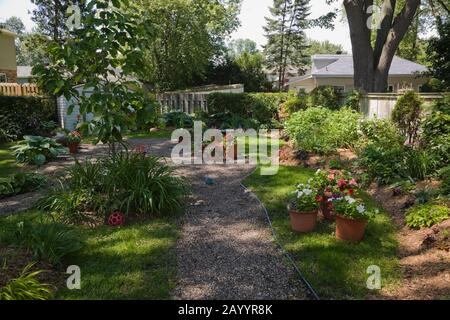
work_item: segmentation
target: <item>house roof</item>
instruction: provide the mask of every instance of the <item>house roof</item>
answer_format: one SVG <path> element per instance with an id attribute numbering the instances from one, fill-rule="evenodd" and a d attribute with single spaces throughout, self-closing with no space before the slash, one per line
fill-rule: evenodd
<path id="1" fill-rule="evenodd" d="M 301 81 L 313 77 L 354 77 L 354 68 L 352 55 L 325 55 L 321 54 L 312 56 L 312 60 L 313 66 L 310 74 L 304 76 L 299 78 L 293 79 L 290 83 L 300 82 Z M 428 71 L 426 67 L 417 63 L 395 56 L 390 67 L 389 76 L 409 76 Z"/>
<path id="2" fill-rule="evenodd" d="M 321 76 L 353 76 L 353 72 L 354 68 L 352 55 L 315 55 L 312 57 L 313 65 L 312 75 Z M 395 56 L 392 62 L 389 75 L 410 75 L 421 72 L 424 72 L 428 70 L 425 66 L 419 64 L 399 57 Z M 319 64 L 323 61 L 323 65 Z"/>
<path id="3" fill-rule="evenodd" d="M 32 78 L 32 67 L 30 66 L 17 66 L 17 78 L 20 79 L 27 79 Z"/>

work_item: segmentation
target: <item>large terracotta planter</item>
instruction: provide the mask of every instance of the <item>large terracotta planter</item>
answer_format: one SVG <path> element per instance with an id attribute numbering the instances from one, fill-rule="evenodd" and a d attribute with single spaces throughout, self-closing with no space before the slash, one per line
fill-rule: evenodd
<path id="1" fill-rule="evenodd" d="M 326 200 L 329 200 L 327 199 L 320 203 L 320 209 L 321 219 L 323 220 L 334 221 L 335 219 L 335 217 L 332 210 L 332 204 Z"/>
<path id="2" fill-rule="evenodd" d="M 291 223 L 292 229 L 296 232 L 303 233 L 307 233 L 313 231 L 316 225 L 317 221 L 318 212 L 317 211 L 307 212 L 300 212 L 292 210 L 288 213 L 290 213 Z"/>
<path id="3" fill-rule="evenodd" d="M 73 144 L 68 144 L 69 152 L 72 154 L 76 154 L 78 153 L 79 143 L 71 143 Z"/>
<path id="4" fill-rule="evenodd" d="M 366 226 L 367 226 L 367 220 L 359 219 L 350 219 L 336 214 L 336 237 L 341 240 L 353 242 L 358 242 L 363 240 Z"/>

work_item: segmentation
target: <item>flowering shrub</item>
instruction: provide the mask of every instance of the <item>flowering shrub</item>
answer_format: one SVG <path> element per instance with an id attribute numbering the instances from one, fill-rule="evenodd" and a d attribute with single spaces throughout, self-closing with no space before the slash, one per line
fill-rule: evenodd
<path id="1" fill-rule="evenodd" d="M 331 199 L 329 199 L 333 204 L 334 209 L 338 214 L 347 218 L 354 219 L 362 219 L 367 220 L 371 218 L 375 213 L 374 211 L 368 210 L 362 199 L 357 199 L 347 195 L 343 197 L 334 197 Z"/>
<path id="2" fill-rule="evenodd" d="M 311 186 L 312 179 L 306 184 L 299 184 L 294 192 L 296 195 L 295 203 L 297 211 L 302 212 L 309 212 L 314 211 L 318 209 L 318 204 L 317 199 L 318 195 L 317 190 Z"/>
<path id="3" fill-rule="evenodd" d="M 319 197 L 318 201 L 324 201 L 334 195 L 353 195 L 358 187 L 358 183 L 348 172 L 344 171 L 334 170 L 325 171 L 319 169 L 316 173 L 313 182 L 314 187 L 318 190 Z"/>

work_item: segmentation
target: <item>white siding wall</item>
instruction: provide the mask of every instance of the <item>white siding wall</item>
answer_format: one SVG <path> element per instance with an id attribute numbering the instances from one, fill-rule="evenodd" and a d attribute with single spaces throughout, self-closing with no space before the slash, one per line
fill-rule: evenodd
<path id="1" fill-rule="evenodd" d="M 60 126 L 65 129 L 72 131 L 76 128 L 78 122 L 79 114 L 80 116 L 79 109 L 77 102 L 75 98 L 68 100 L 63 97 L 58 97 L 58 117 Z M 68 115 L 68 107 L 72 105 L 75 106 L 72 113 Z M 84 90 L 83 93 L 86 97 L 92 94 L 92 92 L 88 90 Z M 89 121 L 93 119 L 93 114 L 86 115 L 86 120 Z M 80 87 L 76 89 L 81 93 L 84 88 Z"/>

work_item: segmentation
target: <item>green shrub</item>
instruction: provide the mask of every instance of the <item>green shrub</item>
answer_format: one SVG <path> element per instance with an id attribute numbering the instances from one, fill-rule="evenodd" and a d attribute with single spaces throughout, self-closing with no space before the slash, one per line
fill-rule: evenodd
<path id="1" fill-rule="evenodd" d="M 385 119 L 376 119 L 372 120 L 365 120 L 361 122 L 359 127 L 363 143 L 377 143 L 387 145 L 396 145 L 405 143 L 405 138 L 401 135 L 399 131 L 393 122 L 389 120 Z"/>
<path id="2" fill-rule="evenodd" d="M 15 146 L 12 147 L 17 162 L 22 163 L 41 165 L 50 160 L 55 159 L 58 155 L 67 153 L 67 149 L 65 148 L 54 140 L 53 139 L 39 136 L 25 136 L 24 138 L 25 140 L 20 142 Z"/>
<path id="3" fill-rule="evenodd" d="M 449 218 L 450 209 L 446 206 L 431 204 L 427 204 L 414 207 L 408 210 L 405 217 L 406 225 L 411 228 L 418 229 L 432 226 L 441 222 Z"/>
<path id="4" fill-rule="evenodd" d="M 406 169 L 409 178 L 417 180 L 423 180 L 429 176 L 434 170 L 436 163 L 433 156 L 426 150 L 421 149 L 407 146 L 405 146 L 405 156 L 403 165 Z"/>
<path id="5" fill-rule="evenodd" d="M 360 110 L 360 104 L 361 94 L 358 90 L 354 90 L 349 93 L 346 94 L 343 106 L 349 108 L 353 110 L 358 111 Z"/>
<path id="6" fill-rule="evenodd" d="M 189 115 L 183 112 L 175 111 L 177 112 L 172 112 L 164 114 L 165 125 L 169 127 L 182 128 L 192 128 L 194 123 L 193 122 L 193 118 Z"/>
<path id="7" fill-rule="evenodd" d="M 10 280 L 5 286 L 0 288 L 0 300 L 46 300 L 50 298 L 51 292 L 48 285 L 40 283 L 36 277 L 44 271 L 30 271 L 34 264 L 28 264 L 23 270 L 18 278 Z"/>
<path id="8" fill-rule="evenodd" d="M 450 164 L 450 106 L 449 98 L 446 98 L 435 103 L 432 113 L 427 116 L 422 125 L 422 132 L 421 141 L 424 148 L 436 159 L 437 168 L 441 168 Z"/>
<path id="9" fill-rule="evenodd" d="M 305 151 L 323 154 L 327 154 L 336 151 L 337 148 L 351 147 L 358 141 L 358 122 L 360 118 L 360 114 L 348 109 L 343 109 L 339 111 L 331 111 L 325 108 L 317 108 L 313 107 L 296 113 L 286 122 L 286 131 L 291 138 L 295 141 L 297 147 Z"/>
<path id="10" fill-rule="evenodd" d="M 283 103 L 280 110 L 281 118 L 288 118 L 294 113 L 303 110 L 307 109 L 309 105 L 308 96 L 304 91 L 302 92 L 301 92 L 297 95 L 291 95 L 286 102 Z"/>
<path id="11" fill-rule="evenodd" d="M 150 216 L 165 214 L 176 212 L 181 208 L 183 196 L 185 191 L 183 182 L 180 178 L 174 177 L 172 168 L 162 163 L 160 159 L 155 157 L 147 157 L 143 154 L 131 153 L 119 153 L 114 158 L 110 157 L 99 160 L 95 162 L 87 161 L 83 164 L 77 163 L 70 171 L 68 176 L 60 186 L 50 192 L 48 196 L 39 202 L 39 207 L 54 214 L 62 221 L 75 223 L 88 220 L 92 215 L 103 218 L 110 213 L 117 210 L 121 211 L 129 215 Z"/>
<path id="12" fill-rule="evenodd" d="M 340 107 L 340 96 L 337 90 L 332 86 L 319 86 L 312 90 L 310 94 L 311 102 L 311 107 L 324 107 L 333 110 L 338 110 Z"/>
<path id="13" fill-rule="evenodd" d="M 449 166 L 442 168 L 439 172 L 439 176 L 442 181 L 442 184 L 440 188 L 440 192 L 444 195 L 446 195 L 450 197 L 450 166 Z"/>
<path id="14" fill-rule="evenodd" d="M 32 173 L 18 173 L 6 178 L 0 179 L 0 198 L 25 193 L 35 191 L 42 187 L 47 183 L 47 179 L 43 176 L 38 174 Z"/>
<path id="15" fill-rule="evenodd" d="M 67 226 L 54 223 L 50 224 L 34 224 L 28 221 L 18 223 L 16 234 L 17 243 L 31 251 L 36 259 L 48 262 L 53 265 L 56 265 L 61 263 L 65 257 L 80 250 L 83 246 L 83 241 L 80 240 L 80 236 L 76 231 L 69 228 Z"/>
<path id="16" fill-rule="evenodd" d="M 20 97 L 0 96 L 0 142 L 22 139 L 23 135 L 47 135 L 54 129 L 54 125 L 57 121 L 57 115 L 56 111 L 55 100 L 50 98 L 32 97 Z M 53 123 L 53 127 L 49 125 Z"/>
<path id="17" fill-rule="evenodd" d="M 416 141 L 418 132 L 420 126 L 421 118 L 422 104 L 422 100 L 418 94 L 413 91 L 408 91 L 400 98 L 398 100 L 393 110 L 392 114 L 392 118 L 393 122 L 397 125 L 399 129 L 402 134 L 408 137 L 409 143 L 413 143 Z"/>
<path id="18" fill-rule="evenodd" d="M 403 145 L 397 144 L 388 145 L 381 143 L 368 143 L 359 154 L 359 165 L 364 168 L 369 177 L 369 180 L 375 180 L 380 185 L 390 184 L 403 179 L 408 176 L 406 168 L 404 166 L 405 151 Z"/>
<path id="19" fill-rule="evenodd" d="M 277 121 L 280 109 L 282 104 L 287 101 L 289 94 L 285 93 L 213 93 L 207 96 L 208 107 L 208 111 L 202 115 L 202 119 L 207 125 L 225 129 L 229 125 L 237 122 L 236 119 L 241 119 L 240 122 L 245 119 L 251 119 L 251 121 L 247 121 L 246 125 L 256 129 L 262 126 L 270 127 Z M 236 125 L 230 128 L 237 128 Z"/>

